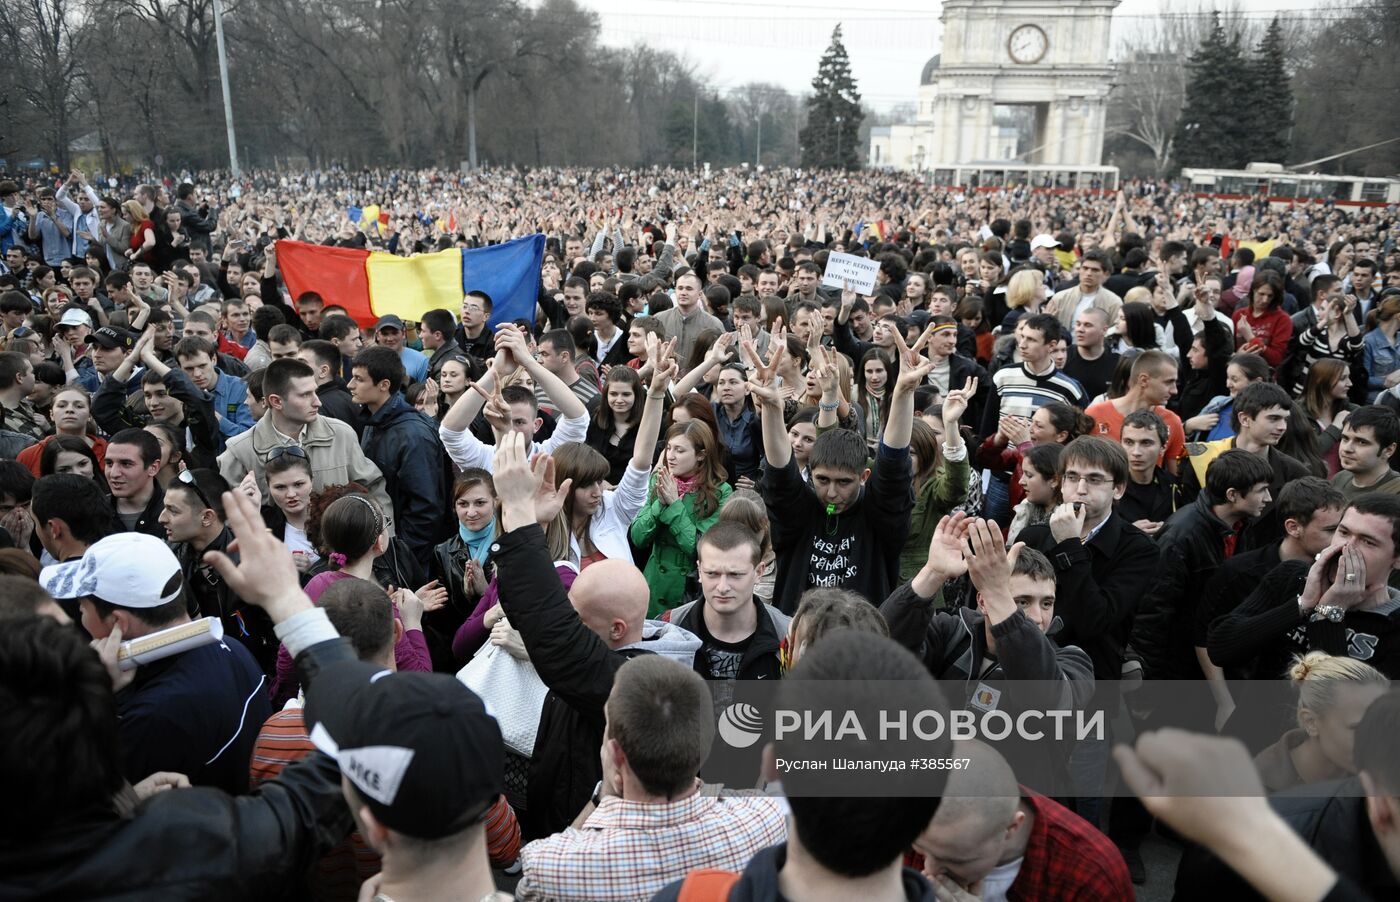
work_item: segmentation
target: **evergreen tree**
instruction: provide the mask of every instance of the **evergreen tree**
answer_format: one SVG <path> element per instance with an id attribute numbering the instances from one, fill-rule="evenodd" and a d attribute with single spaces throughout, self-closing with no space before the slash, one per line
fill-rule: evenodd
<path id="1" fill-rule="evenodd" d="M 1251 145 L 1248 160 L 1284 163 L 1289 158 L 1293 119 L 1293 93 L 1285 62 L 1285 49 L 1279 20 L 1275 16 L 1258 46 L 1254 59 L 1250 61 L 1251 74 L 1250 89 L 1252 100 L 1249 111 Z"/>
<path id="2" fill-rule="evenodd" d="M 841 39 L 841 28 L 839 24 L 833 31 L 831 42 L 820 60 L 817 75 L 812 81 L 813 93 L 807 100 L 808 120 L 800 135 L 802 166 L 812 168 L 858 168 L 862 151 L 858 135 L 863 116 L 859 95 L 851 72 L 849 59 Z"/>
<path id="3" fill-rule="evenodd" d="M 1250 118 L 1240 100 L 1248 93 L 1252 73 L 1250 65 L 1242 56 L 1238 34 L 1228 37 L 1217 13 L 1213 13 L 1213 24 L 1210 34 L 1188 61 L 1189 78 L 1184 105 L 1175 130 L 1174 143 L 1180 165 L 1187 167 L 1242 168 L 1249 160 L 1253 142 Z"/>

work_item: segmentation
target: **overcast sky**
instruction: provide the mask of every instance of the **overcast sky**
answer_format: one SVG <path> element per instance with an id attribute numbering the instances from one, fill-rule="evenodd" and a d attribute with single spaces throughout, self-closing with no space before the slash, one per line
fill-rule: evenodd
<path id="1" fill-rule="evenodd" d="M 707 79 L 711 87 L 722 90 L 752 81 L 773 82 L 793 92 L 807 91 L 833 27 L 839 22 L 858 86 L 866 102 L 880 110 L 915 99 L 921 68 L 938 51 L 941 39 L 940 4 L 931 0 L 868 0 L 868 6 L 856 13 L 848 0 L 602 0 L 578 0 L 600 14 L 603 43 L 616 47 L 642 42 L 685 55 Z M 1124 0 L 1114 13 L 1115 35 L 1155 18 L 1165 10 L 1177 15 L 1204 7 L 1180 0 Z M 1326 8 L 1316 0 L 1229 0 L 1248 14 L 1267 17 L 1274 11 L 1316 10 Z"/>

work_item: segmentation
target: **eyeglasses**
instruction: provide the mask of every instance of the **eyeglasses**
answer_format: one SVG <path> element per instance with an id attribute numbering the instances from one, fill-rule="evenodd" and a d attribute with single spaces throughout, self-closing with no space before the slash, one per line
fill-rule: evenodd
<path id="1" fill-rule="evenodd" d="M 288 455 L 305 460 L 309 459 L 306 451 L 301 447 L 297 445 L 278 445 L 271 450 L 267 457 L 267 463 L 286 455 Z"/>
<path id="2" fill-rule="evenodd" d="M 1083 482 L 1092 487 L 1101 487 L 1113 483 L 1113 478 L 1099 473 L 1081 474 L 1074 472 L 1065 472 L 1061 479 L 1063 485 L 1075 484 Z"/>
<path id="3" fill-rule="evenodd" d="M 203 490 L 199 485 L 192 471 L 190 470 L 183 470 L 179 472 L 177 479 L 183 484 L 191 488 L 207 509 L 213 509 L 213 505 Z"/>

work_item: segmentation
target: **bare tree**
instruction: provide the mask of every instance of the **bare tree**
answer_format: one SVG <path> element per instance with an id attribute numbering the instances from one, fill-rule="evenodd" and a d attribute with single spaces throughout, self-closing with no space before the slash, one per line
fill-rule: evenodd
<path id="1" fill-rule="evenodd" d="M 13 91 L 7 96 L 21 99 L 32 114 L 24 118 L 31 120 L 45 137 L 44 143 L 47 156 L 64 169 L 68 169 L 72 119 L 80 104 L 76 88 L 77 58 L 70 18 L 74 15 L 68 0 L 8 0 L 0 5 L 0 44 Z"/>

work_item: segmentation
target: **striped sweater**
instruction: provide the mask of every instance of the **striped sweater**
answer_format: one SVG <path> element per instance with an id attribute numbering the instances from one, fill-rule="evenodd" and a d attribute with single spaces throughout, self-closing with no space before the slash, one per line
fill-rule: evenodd
<path id="1" fill-rule="evenodd" d="M 1079 382 L 1054 366 L 1046 373 L 1036 375 L 1029 372 L 1024 363 L 1001 368 L 992 376 L 993 390 L 989 395 L 984 411 L 980 434 L 986 437 L 995 434 L 1001 417 L 1006 415 L 1030 418 L 1037 409 L 1052 402 L 1062 402 L 1083 409 L 1089 400 Z"/>

